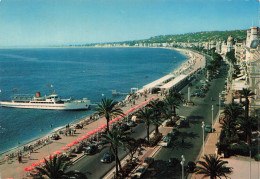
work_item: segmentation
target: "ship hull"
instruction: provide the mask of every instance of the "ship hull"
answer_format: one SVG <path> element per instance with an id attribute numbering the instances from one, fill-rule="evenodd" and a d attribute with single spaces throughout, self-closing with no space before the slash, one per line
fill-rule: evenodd
<path id="1" fill-rule="evenodd" d="M 54 110 L 88 110 L 90 106 L 91 105 L 87 102 L 80 101 L 78 102 L 72 102 L 61 104 L 44 104 L 20 103 L 9 102 L 5 101 L 1 101 L 0 104 L 3 107 L 18 108 L 33 109 L 37 109 Z"/>

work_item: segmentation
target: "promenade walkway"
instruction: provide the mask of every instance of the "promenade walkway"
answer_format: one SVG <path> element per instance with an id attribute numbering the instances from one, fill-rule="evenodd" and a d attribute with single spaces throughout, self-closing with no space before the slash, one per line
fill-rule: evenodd
<path id="1" fill-rule="evenodd" d="M 28 155 L 22 158 L 22 162 L 20 164 L 18 161 L 16 156 L 12 161 L 6 162 L 0 165 L 0 179 L 12 178 L 16 179 L 27 178 L 31 178 L 27 175 L 30 173 L 25 171 L 25 168 L 30 166 L 34 163 L 38 163 L 41 159 L 45 158 L 49 155 L 54 155 L 55 150 L 56 151 L 62 151 L 61 148 L 66 146 L 66 144 L 70 143 L 74 141 L 75 141 L 82 136 L 87 134 L 87 133 L 92 131 L 105 124 L 106 124 L 106 119 L 103 117 L 89 124 L 82 129 L 77 129 L 75 134 L 74 134 L 70 136 L 61 135 L 61 139 L 59 140 L 54 140 L 51 144 L 43 146 L 30 154 L 30 158 Z M 153 95 L 149 94 L 148 93 L 145 97 L 141 95 L 137 100 L 136 98 L 133 106 L 133 102 L 126 104 L 126 106 L 122 107 L 123 112 L 125 112 L 142 103 L 146 100 L 147 100 L 153 97 Z M 72 154 L 76 156 L 71 160 L 74 161 L 81 157 L 83 154 Z"/>
<path id="2" fill-rule="evenodd" d="M 14 158 L 8 162 L 2 163 L 0 163 L 0 179 L 12 178 L 16 179 L 27 178 L 31 178 L 29 177 L 28 176 L 29 172 L 26 172 L 25 169 L 27 167 L 32 166 L 33 163 L 37 163 L 41 160 L 45 158 L 49 155 L 53 155 L 55 151 L 62 151 L 61 148 L 66 146 L 66 144 L 70 143 L 74 141 L 75 141 L 82 136 L 87 134 L 87 133 L 92 131 L 105 124 L 106 124 L 106 121 L 104 117 L 101 117 L 101 118 L 89 124 L 82 129 L 77 129 L 76 133 L 70 136 L 68 136 L 62 135 L 60 140 L 54 140 L 51 144 L 43 146 L 37 150 L 32 152 L 30 155 L 26 155 L 22 158 L 22 162 L 18 162 L 17 158 Z M 141 95 L 143 96 L 139 96 L 139 98 L 134 100 L 134 105 L 132 100 L 121 109 L 125 112 L 131 109 L 135 106 L 137 106 L 147 100 L 153 97 L 153 95 L 149 94 L 145 95 L 147 96 Z M 203 66 L 205 63 L 204 59 L 200 58 L 196 60 L 194 57 L 192 64 L 186 72 L 186 74 L 195 69 L 194 68 L 194 67 Z M 74 161 L 80 158 L 83 154 L 73 154 L 74 156 L 72 160 L 73 161 Z M 167 131 L 164 132 L 164 129 L 162 129 L 163 134 L 169 132 Z M 187 65 L 189 64 L 184 64 Z"/>

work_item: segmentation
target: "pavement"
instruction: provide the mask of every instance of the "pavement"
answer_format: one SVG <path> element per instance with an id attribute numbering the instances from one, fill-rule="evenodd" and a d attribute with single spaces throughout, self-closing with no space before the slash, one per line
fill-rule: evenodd
<path id="1" fill-rule="evenodd" d="M 105 124 L 106 124 L 106 120 L 103 116 L 101 118 L 89 124 L 82 129 L 77 129 L 76 133 L 73 135 L 69 136 L 61 135 L 61 139 L 57 140 L 53 140 L 53 142 L 48 145 L 43 146 L 37 150 L 35 150 L 30 154 L 30 158 L 26 153 L 22 158 L 22 162 L 20 164 L 15 156 L 13 159 L 0 164 L 0 179 L 12 178 L 17 179 L 26 178 L 30 178 L 29 174 L 31 173 L 27 171 L 25 171 L 25 168 L 30 166 L 34 163 L 40 162 L 41 159 L 45 158 L 49 155 L 54 155 L 55 150 L 56 151 L 61 151 L 66 154 L 66 151 L 62 151 L 61 148 L 66 146 L 66 144 L 70 143 L 74 141 L 75 141 L 82 136 L 87 134 L 87 133 L 92 131 Z M 121 108 L 124 112 L 125 112 L 138 105 L 145 101 L 145 97 L 139 97 L 139 99 L 135 100 L 135 105 L 131 104 L 133 103 L 128 103 L 126 106 Z M 74 162 L 80 159 L 84 154 L 74 154 L 73 152 L 73 156 L 72 161 Z M 146 98 L 147 100 L 153 97 L 153 95 L 149 94 L 148 94 Z"/>
<path id="2" fill-rule="evenodd" d="M 213 104 L 214 108 L 213 114 L 216 123 L 218 117 L 219 107 L 215 105 L 218 101 L 218 96 L 221 91 L 223 91 L 226 72 L 225 68 L 223 68 L 222 73 L 218 78 L 210 82 L 210 87 L 205 98 L 195 97 L 190 98 L 195 105 L 182 106 L 177 110 L 177 114 L 181 116 L 185 116 L 189 120 L 190 124 L 189 126 L 179 129 L 180 132 L 184 134 L 191 134 L 191 136 L 184 139 L 184 142 L 182 142 L 182 138 L 177 136 L 177 138 L 173 141 L 171 143 L 169 147 L 164 147 L 159 151 L 155 157 L 155 162 L 149 168 L 148 172 L 145 173 L 144 178 L 181 178 L 181 164 L 173 168 L 169 168 L 167 164 L 170 158 L 176 158 L 181 159 L 181 155 L 185 155 L 185 166 L 190 161 L 196 161 L 200 158 L 196 157 L 201 153 L 202 139 L 202 133 L 201 122 L 203 121 L 207 124 L 211 124 L 212 118 L 212 114 L 211 107 Z M 215 123 L 214 127 L 216 130 L 214 135 L 205 132 L 206 139 L 205 146 L 205 154 L 212 153 L 216 152 L 215 140 L 218 138 L 220 131 Z M 197 85 L 199 85 L 199 81 L 205 79 L 205 74 L 197 75 L 197 80 L 192 81 L 192 87 L 190 85 L 191 93 L 197 89 Z M 182 91 L 182 92 L 187 100 L 187 86 Z"/>
<path id="3" fill-rule="evenodd" d="M 232 179 L 260 179 L 260 162 L 253 159 L 250 159 L 250 157 L 240 156 L 233 156 L 229 158 L 223 158 L 221 159 L 228 162 L 227 166 L 232 168 L 232 173 L 227 176 L 231 178 Z M 204 153 L 205 155 L 212 154 L 216 154 L 217 156 L 217 149 L 216 144 L 219 140 L 219 138 L 221 130 L 219 120 L 220 113 L 224 111 L 222 109 L 218 114 L 214 121 L 215 121 L 214 125 L 214 129 L 217 130 L 213 133 L 209 133 L 205 141 Z M 232 102 L 232 91 L 228 90 L 231 89 L 231 84 L 228 84 L 227 89 L 227 93 L 225 103 L 228 104 Z M 193 174 L 186 177 L 189 179 L 200 179 L 204 176 L 202 175 L 197 175 Z M 203 147 L 201 147 L 201 149 L 196 161 L 200 160 L 204 160 L 202 159 L 203 153 Z M 226 177 L 221 177 L 224 178 Z"/>
<path id="4" fill-rule="evenodd" d="M 41 159 L 45 158 L 49 155 L 53 155 L 55 151 L 60 151 L 64 153 L 66 153 L 66 151 L 62 151 L 61 148 L 66 146 L 66 144 L 70 143 L 77 140 L 77 139 L 86 134 L 96 129 L 100 126 L 106 124 L 106 120 L 103 116 L 101 118 L 89 124 L 82 129 L 77 129 L 77 130 L 75 134 L 70 136 L 61 135 L 61 139 L 57 140 L 53 140 L 53 142 L 49 144 L 43 146 L 34 151 L 29 155 L 25 153 L 22 157 L 22 162 L 18 163 L 17 156 L 12 159 L 5 162 L 1 161 L 0 164 L 0 179 L 12 178 L 16 179 L 25 178 L 33 178 L 29 176 L 29 174 L 34 171 L 29 172 L 24 170 L 27 167 L 32 166 L 33 163 L 38 163 Z M 148 93 L 147 97 L 139 97 L 139 99 L 135 100 L 135 105 L 131 104 L 133 103 L 129 103 L 124 107 L 121 109 L 125 112 L 141 103 L 145 101 L 145 99 L 149 99 L 153 97 L 153 95 Z M 140 159 L 142 160 L 147 156 L 154 154 L 154 150 L 160 150 L 155 148 L 151 149 L 148 149 L 148 151 L 144 153 L 144 157 Z M 73 156 L 72 161 L 75 162 L 79 160 L 83 155 L 82 153 L 80 154 L 74 154 L 73 152 Z M 198 65 L 203 64 L 203 61 L 204 60 L 200 59 L 196 61 L 194 57 L 195 64 L 196 62 L 195 66 Z M 170 130 L 168 129 L 160 128 L 161 132 L 165 135 Z"/>

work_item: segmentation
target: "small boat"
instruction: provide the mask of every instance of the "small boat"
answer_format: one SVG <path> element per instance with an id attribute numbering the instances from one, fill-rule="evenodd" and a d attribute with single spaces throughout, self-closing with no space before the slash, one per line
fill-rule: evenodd
<path id="1" fill-rule="evenodd" d="M 0 105 L 4 107 L 20 108 L 33 109 L 37 109 L 66 110 L 86 110 L 90 108 L 91 101 L 86 98 L 81 99 L 83 100 L 77 100 L 69 98 L 70 99 L 61 99 L 61 97 L 54 93 L 50 95 L 46 96 L 41 96 L 40 92 L 37 92 L 35 96 L 31 95 L 17 95 L 13 97 L 11 101 L 0 101 Z"/>

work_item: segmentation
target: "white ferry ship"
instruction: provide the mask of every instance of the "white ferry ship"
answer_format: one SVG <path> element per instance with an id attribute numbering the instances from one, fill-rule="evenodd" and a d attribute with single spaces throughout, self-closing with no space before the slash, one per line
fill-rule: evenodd
<path id="1" fill-rule="evenodd" d="M 4 107 L 22 108 L 33 109 L 43 109 L 64 110 L 85 110 L 89 109 L 91 102 L 86 98 L 81 99 L 83 100 L 65 99 L 61 99 L 61 97 L 56 94 L 55 93 L 47 96 L 43 96 L 38 92 L 37 91 L 36 96 L 30 95 L 18 95 L 14 97 L 13 97 L 11 101 L 0 101 L 0 105 Z"/>

